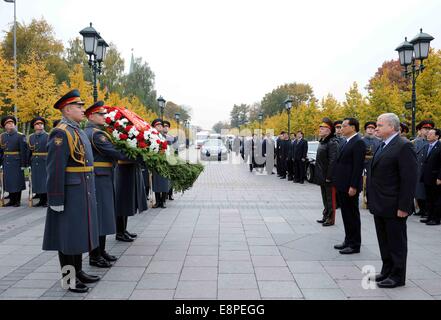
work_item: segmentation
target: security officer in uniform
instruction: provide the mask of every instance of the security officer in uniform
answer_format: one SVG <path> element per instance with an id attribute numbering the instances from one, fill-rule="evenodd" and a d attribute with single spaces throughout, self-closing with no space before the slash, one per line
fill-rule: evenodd
<path id="1" fill-rule="evenodd" d="M 362 138 L 362 139 L 366 146 L 366 151 L 364 167 L 366 170 L 370 167 L 370 163 L 373 156 L 376 150 L 381 143 L 381 142 L 374 134 L 377 126 L 375 121 L 369 121 L 364 124 L 365 134 Z"/>
<path id="2" fill-rule="evenodd" d="M 48 133 L 44 130 L 46 125 L 46 120 L 42 117 L 35 117 L 31 122 L 31 127 L 34 128 L 34 133 L 29 136 L 28 141 L 28 158 L 31 168 L 32 192 L 36 194 L 36 198 L 38 197 L 39 201 L 34 207 L 41 207 L 39 206 L 47 207 L 47 188 L 46 183 L 47 177 L 46 168 L 47 148 L 47 144 L 49 137 Z"/>
<path id="3" fill-rule="evenodd" d="M 24 170 L 28 165 L 27 162 L 27 144 L 25 135 L 17 131 L 16 127 L 17 121 L 15 117 L 11 116 L 4 116 L 1 121 L 1 125 L 6 131 L 0 135 L 0 163 L 3 167 L 4 176 L 3 178 L 4 184 L 3 186 L 5 191 L 9 192 L 10 201 L 5 206 L 19 207 L 20 205 L 22 190 L 26 189 L 25 185 Z"/>
<path id="4" fill-rule="evenodd" d="M 173 136 L 168 134 L 168 132 L 171 126 L 170 122 L 166 120 L 163 120 L 163 134 L 169 146 L 169 148 L 173 148 L 172 147 L 178 139 L 178 137 L 173 137 Z M 168 200 L 174 200 L 173 195 L 173 189 L 170 183 L 170 189 L 168 193 Z M 175 151 L 175 154 L 177 154 L 178 150 L 177 148 Z"/>
<path id="5" fill-rule="evenodd" d="M 87 109 L 85 113 L 88 121 L 84 130 L 92 146 L 94 161 L 95 184 L 97 204 L 97 211 L 99 230 L 99 247 L 91 251 L 89 255 L 89 264 L 96 267 L 105 268 L 111 267 L 110 262 L 117 261 L 116 257 L 108 254 L 105 249 L 106 245 L 106 235 L 116 234 L 115 213 L 114 176 L 114 166 L 118 160 L 130 160 L 125 154 L 115 148 L 112 142 L 112 138 L 104 129 L 105 118 L 106 110 L 103 101 L 98 101 Z"/>
<path id="6" fill-rule="evenodd" d="M 81 99 L 79 91 L 75 89 L 66 94 L 55 103 L 54 108 L 61 111 L 63 117 L 58 126 L 50 132 L 47 148 L 47 185 L 48 205 L 43 242 L 43 250 L 58 251 L 60 264 L 62 268 L 66 266 L 73 266 L 75 270 L 76 281 L 75 288 L 70 287 L 69 291 L 85 293 L 89 288 L 84 284 L 99 281 L 100 277 L 86 274 L 82 269 L 82 253 L 90 252 L 98 246 L 99 229 L 98 225 L 93 166 L 94 159 L 91 145 L 87 136 L 78 124 L 84 119 L 84 103 Z"/>
<path id="7" fill-rule="evenodd" d="M 155 194 L 155 198 L 156 202 L 153 208 L 166 208 L 165 204 L 168 193 L 170 189 L 170 181 L 167 179 L 159 175 L 157 172 L 153 171 L 152 176 L 152 190 Z M 163 134 L 163 121 L 160 119 L 156 119 L 152 121 L 152 126 L 158 131 L 160 135 L 164 137 Z"/>
<path id="8" fill-rule="evenodd" d="M 343 121 L 342 120 L 338 120 L 333 123 L 334 124 L 335 132 L 335 138 L 339 145 L 339 148 L 341 148 L 346 141 L 346 140 L 342 135 L 341 131 L 342 129 L 342 125 Z"/>

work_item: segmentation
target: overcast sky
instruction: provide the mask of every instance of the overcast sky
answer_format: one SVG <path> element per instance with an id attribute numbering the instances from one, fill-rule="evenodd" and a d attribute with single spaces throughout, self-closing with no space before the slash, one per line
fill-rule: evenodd
<path id="1" fill-rule="evenodd" d="M 106 41 L 115 43 L 125 59 L 128 71 L 132 47 L 135 55 L 148 62 L 156 76 L 155 86 L 159 94 L 174 102 L 191 106 L 193 122 L 209 129 L 216 121 L 229 119 L 229 113 L 234 103 L 253 103 L 261 100 L 264 95 L 279 85 L 290 82 L 303 82 L 311 84 L 318 99 L 332 92 L 341 101 L 352 82 L 357 81 L 362 89 L 384 60 L 396 59 L 397 55 L 394 49 L 407 35 L 410 39 L 418 33 L 420 27 L 436 38 L 432 43 L 434 48 L 441 49 L 441 0 L 414 1 L 406 0 L 332 1 L 306 0 L 302 1 L 286 0 L 163 0 L 159 1 L 133 0 L 17 0 L 17 21 L 29 23 L 31 19 L 44 17 L 55 29 L 56 36 L 66 44 L 91 22 Z M 0 0 L 0 28 L 5 31 L 13 19 L 13 5 Z"/>

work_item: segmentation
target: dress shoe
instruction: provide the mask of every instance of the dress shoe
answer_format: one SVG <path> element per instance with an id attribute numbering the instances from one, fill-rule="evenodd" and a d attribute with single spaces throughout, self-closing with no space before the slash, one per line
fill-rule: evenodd
<path id="1" fill-rule="evenodd" d="M 100 268 L 109 268 L 112 266 L 109 261 L 108 261 L 101 256 L 97 258 L 89 258 L 89 265 L 94 266 Z"/>
<path id="2" fill-rule="evenodd" d="M 118 260 L 119 259 L 115 256 L 108 254 L 105 250 L 102 254 L 102 257 L 106 260 L 110 262 L 113 262 Z"/>
<path id="3" fill-rule="evenodd" d="M 174 200 L 173 196 L 169 195 L 168 199 L 172 201 Z"/>
<path id="4" fill-rule="evenodd" d="M 21 205 L 21 204 L 17 202 L 18 203 L 16 203 L 11 206 L 16 207 L 20 207 Z"/>
<path id="5" fill-rule="evenodd" d="M 325 221 L 325 219 L 323 218 L 319 220 L 316 220 L 317 223 L 324 223 Z"/>
<path id="6" fill-rule="evenodd" d="M 85 271 L 81 271 L 79 272 L 78 272 L 76 276 L 77 276 L 78 280 L 79 280 L 83 283 L 92 283 L 96 282 L 100 280 L 100 277 L 98 276 L 90 275 L 84 272 Z"/>
<path id="7" fill-rule="evenodd" d="M 117 234 L 116 236 L 116 240 L 124 242 L 133 242 L 134 240 L 130 237 L 125 234 Z"/>
<path id="8" fill-rule="evenodd" d="M 298 183 L 303 184 L 304 184 L 304 181 L 301 181 Z"/>
<path id="9" fill-rule="evenodd" d="M 430 221 L 430 219 L 426 218 L 422 218 L 424 219 L 420 219 L 421 224 L 422 223 L 426 223 Z"/>
<path id="10" fill-rule="evenodd" d="M 71 288 L 69 287 L 68 291 L 76 293 L 84 293 L 88 292 L 89 288 L 83 283 L 77 279 L 76 278 L 75 288 Z"/>
<path id="11" fill-rule="evenodd" d="M 164 203 L 160 205 L 160 208 L 167 208 Z"/>
<path id="12" fill-rule="evenodd" d="M 357 249 L 349 247 L 347 247 L 339 251 L 340 254 L 352 254 L 359 253 L 360 251 L 359 247 L 358 249 Z"/>
<path id="13" fill-rule="evenodd" d="M 338 250 L 342 250 L 346 248 L 347 246 L 345 242 L 343 242 L 343 243 L 335 245 L 334 244 L 334 249 Z"/>
<path id="14" fill-rule="evenodd" d="M 3 206 L 6 207 L 14 206 L 14 203 L 10 201 L 8 203 Z"/>
<path id="15" fill-rule="evenodd" d="M 429 220 L 426 224 L 427 225 L 433 225 L 431 226 L 436 225 L 440 225 L 440 221 L 433 220 Z"/>
<path id="16" fill-rule="evenodd" d="M 378 282 L 377 285 L 380 288 L 393 288 L 401 286 L 403 286 L 406 284 L 403 282 L 399 282 L 391 278 L 387 278 L 382 281 Z"/>
<path id="17" fill-rule="evenodd" d="M 124 233 L 126 235 L 132 238 L 137 238 L 137 234 L 135 233 L 131 233 L 126 230 Z"/>
<path id="18" fill-rule="evenodd" d="M 281 176 L 280 179 L 286 179 L 286 176 Z"/>
<path id="19" fill-rule="evenodd" d="M 371 279 L 370 279 L 371 281 L 380 282 L 388 278 L 388 275 L 382 274 L 381 273 L 376 275 Z"/>
<path id="20" fill-rule="evenodd" d="M 292 177 L 288 177 L 288 181 L 293 181 L 293 178 Z"/>
<path id="21" fill-rule="evenodd" d="M 332 220 L 329 220 L 325 221 L 322 225 L 323 227 L 332 226 L 334 225 L 334 222 L 330 221 Z"/>

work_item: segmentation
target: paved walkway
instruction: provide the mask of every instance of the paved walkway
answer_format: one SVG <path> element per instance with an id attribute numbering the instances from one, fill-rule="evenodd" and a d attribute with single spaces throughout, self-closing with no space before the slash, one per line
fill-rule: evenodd
<path id="1" fill-rule="evenodd" d="M 362 266 L 371 265 L 379 269 L 381 265 L 372 216 L 366 210 L 362 210 L 362 246 L 360 255 L 341 256 L 332 246 L 343 240 L 342 218 L 338 212 L 336 226 L 325 228 L 314 221 L 320 217 L 322 208 L 319 187 L 309 184 L 299 185 L 271 176 L 249 173 L 246 165 L 220 164 L 214 162 L 208 164 L 193 189 L 167 203 L 167 209 L 152 209 L 129 219 L 129 230 L 138 233 L 138 239 L 130 244 L 118 242 L 108 236 L 108 247 L 110 252 L 121 257 L 110 270 L 88 267 L 88 257 L 84 255 L 84 269 L 88 272 L 101 275 L 102 279 L 86 294 L 76 294 L 64 291 L 60 286 L 58 258 L 56 252 L 41 252 L 42 235 L 44 229 L 45 209 L 0 208 L 0 299 L 441 299 L 441 226 L 430 227 L 419 223 L 417 217 L 411 217 L 408 224 L 409 244 L 408 279 L 405 287 L 390 290 L 362 288 Z"/>

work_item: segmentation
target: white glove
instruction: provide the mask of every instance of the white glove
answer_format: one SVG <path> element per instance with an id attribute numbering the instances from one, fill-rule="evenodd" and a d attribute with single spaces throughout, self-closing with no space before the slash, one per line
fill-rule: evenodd
<path id="1" fill-rule="evenodd" d="M 59 205 L 61 206 L 50 206 L 51 209 L 56 212 L 60 213 L 64 211 L 64 205 Z"/>

